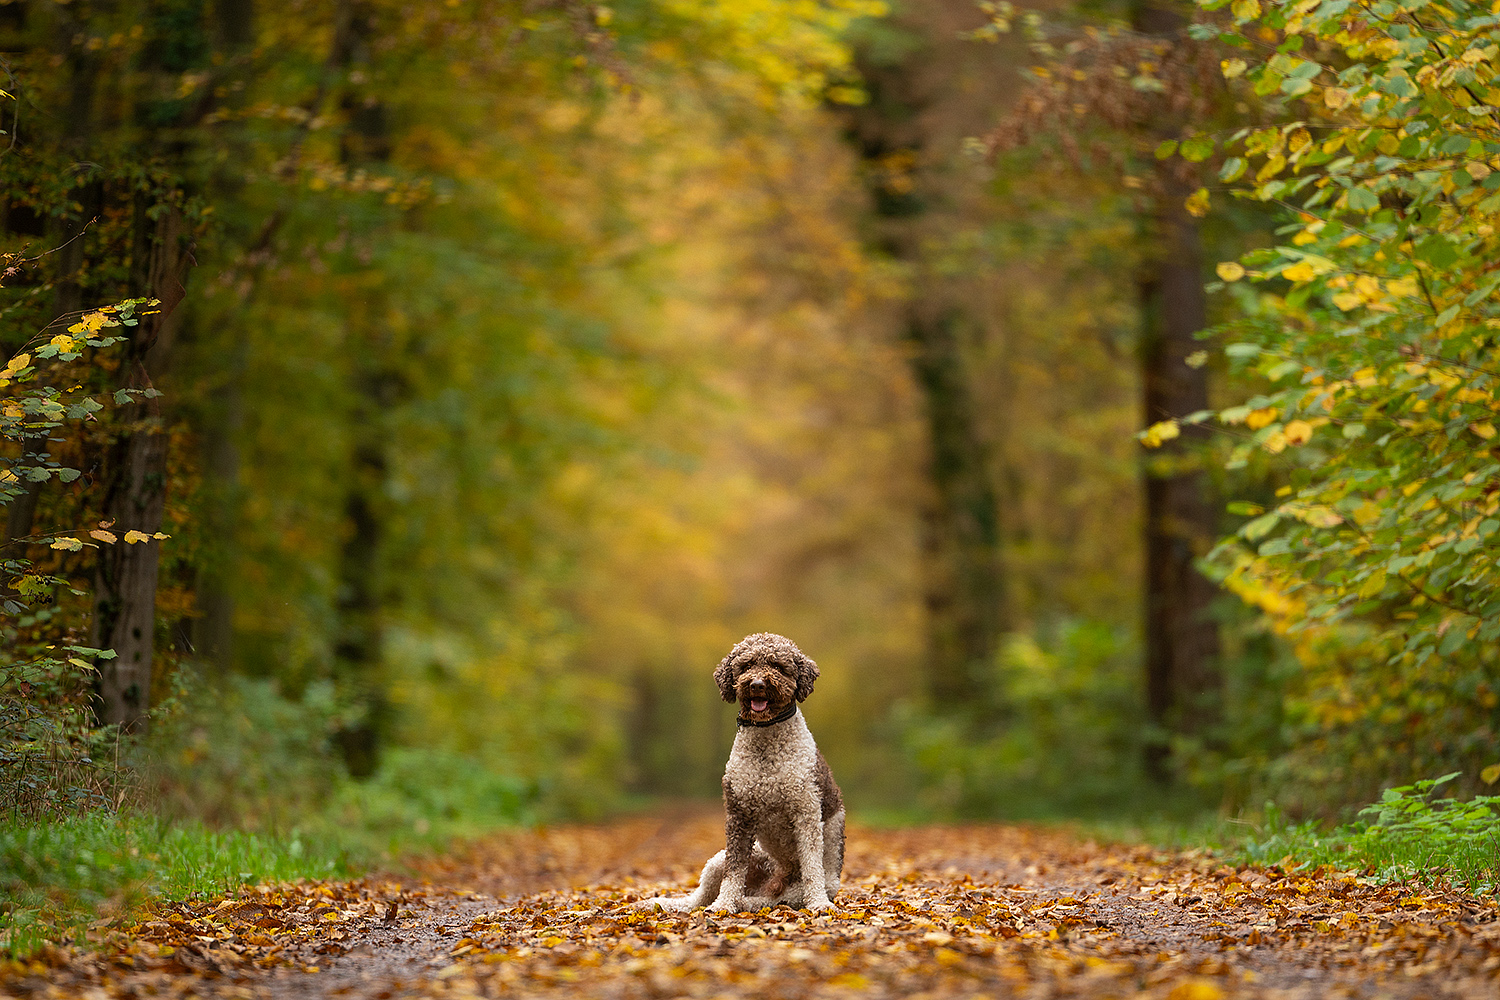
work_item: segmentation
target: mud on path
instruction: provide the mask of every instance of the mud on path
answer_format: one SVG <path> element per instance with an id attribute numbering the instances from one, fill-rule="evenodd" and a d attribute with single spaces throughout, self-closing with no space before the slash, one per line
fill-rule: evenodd
<path id="1" fill-rule="evenodd" d="M 94 950 L 63 949 L 0 976 L 0 997 L 174 997 L 622 997 L 1130 997 L 1201 1000 L 1230 997 L 1321 998 L 1500 997 L 1500 911 L 1494 902 L 1445 891 L 1368 884 L 1344 872 L 1289 876 L 1274 869 L 1232 869 L 1204 856 L 1087 842 L 1061 832 L 998 826 L 851 832 L 844 884 L 832 912 L 815 916 L 785 909 L 757 914 L 679 916 L 630 910 L 631 901 L 690 886 L 702 862 L 722 844 L 722 826 L 712 814 L 698 813 L 503 836 L 424 867 L 421 877 L 259 887 L 224 898 L 161 906 L 137 922 L 97 931 Z"/>

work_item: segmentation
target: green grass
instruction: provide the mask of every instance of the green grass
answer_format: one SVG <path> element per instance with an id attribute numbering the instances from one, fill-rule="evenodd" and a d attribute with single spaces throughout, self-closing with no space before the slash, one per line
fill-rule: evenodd
<path id="1" fill-rule="evenodd" d="M 240 832 L 217 832 L 195 823 L 170 823 L 155 817 L 96 813 L 38 824 L 9 821 L 0 824 L 0 951 L 20 958 L 37 950 L 44 942 L 75 938 L 99 913 L 122 912 L 152 897 L 175 899 L 227 891 L 247 883 L 300 878 L 327 878 L 350 874 L 347 859 L 328 847 L 306 843 L 296 835 L 281 838 Z"/>

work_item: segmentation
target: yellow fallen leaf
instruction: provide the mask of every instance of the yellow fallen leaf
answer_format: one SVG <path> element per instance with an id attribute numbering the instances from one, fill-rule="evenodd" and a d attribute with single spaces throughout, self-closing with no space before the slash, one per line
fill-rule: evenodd
<path id="1" fill-rule="evenodd" d="M 1481 780 L 1486 784 L 1493 784 L 1497 781 L 1500 781 L 1500 762 L 1484 768 L 1480 773 Z"/>
<path id="2" fill-rule="evenodd" d="M 1487 421 L 1479 423 L 1473 423 L 1469 424 L 1469 430 L 1479 437 L 1484 440 L 1489 440 L 1495 436 L 1496 430 L 1491 422 Z"/>
<path id="3" fill-rule="evenodd" d="M 1289 445 L 1296 446 L 1304 444 L 1312 438 L 1313 427 L 1307 422 L 1299 419 L 1288 422 L 1283 431 Z"/>
<path id="4" fill-rule="evenodd" d="M 1223 989 L 1213 982 L 1205 979 L 1191 979 L 1174 987 L 1168 994 L 1168 1000 L 1222 1000 L 1226 995 Z"/>
<path id="5" fill-rule="evenodd" d="M 1227 282 L 1239 281 L 1246 273 L 1244 267 L 1237 262 L 1230 261 L 1219 263 L 1216 268 L 1216 272 L 1221 279 Z"/>

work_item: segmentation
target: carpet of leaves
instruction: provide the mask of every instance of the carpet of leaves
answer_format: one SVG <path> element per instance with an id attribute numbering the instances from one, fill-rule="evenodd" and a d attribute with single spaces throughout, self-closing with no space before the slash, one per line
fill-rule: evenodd
<path id="1" fill-rule="evenodd" d="M 173 997 L 650 997 L 1143 997 L 1185 1000 L 1248 997 L 1492 997 L 1500 995 L 1500 910 L 1494 901 L 1430 886 L 1373 883 L 1350 872 L 1285 873 L 1277 869 L 1232 868 L 1207 855 L 1090 842 L 1056 830 L 987 826 L 851 832 L 844 885 L 830 913 L 664 914 L 630 906 L 663 891 L 683 891 L 723 836 L 717 818 L 699 813 L 508 835 L 426 865 L 419 878 L 248 887 L 226 897 L 161 905 L 133 919 L 92 929 L 88 947 L 64 946 L 0 972 L 0 996 Z"/>

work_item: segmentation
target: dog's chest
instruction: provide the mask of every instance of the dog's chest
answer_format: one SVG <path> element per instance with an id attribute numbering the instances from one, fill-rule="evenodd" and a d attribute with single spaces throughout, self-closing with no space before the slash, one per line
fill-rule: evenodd
<path id="1" fill-rule="evenodd" d="M 816 746 L 800 714 L 780 726 L 760 728 L 742 727 L 736 737 L 726 768 L 725 777 L 728 788 L 737 802 L 749 807 L 776 808 L 803 801 L 816 791 L 815 770 Z"/>

